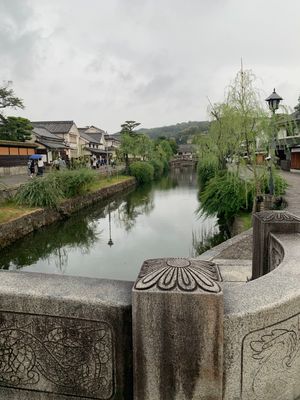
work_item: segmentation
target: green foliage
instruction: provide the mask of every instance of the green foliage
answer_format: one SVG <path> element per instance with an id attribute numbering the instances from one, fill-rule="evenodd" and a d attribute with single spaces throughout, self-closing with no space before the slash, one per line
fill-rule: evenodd
<path id="1" fill-rule="evenodd" d="M 164 137 L 166 139 L 173 139 L 176 143 L 181 144 L 185 144 L 190 139 L 195 136 L 207 131 L 209 126 L 209 121 L 190 121 L 188 122 L 178 123 L 175 125 L 165 126 L 154 128 L 148 129 L 142 128 L 136 132 L 145 134 L 152 139 L 156 139 L 160 137 Z"/>
<path id="2" fill-rule="evenodd" d="M 248 209 L 253 195 L 253 184 L 250 182 L 244 181 L 235 174 L 228 172 L 222 172 L 211 178 L 204 189 L 200 194 L 200 199 L 202 210 L 206 215 L 216 215 L 224 217 L 228 221 L 243 209 Z"/>
<path id="3" fill-rule="evenodd" d="M 200 185 L 201 189 L 204 189 L 205 186 L 211 178 L 215 176 L 218 171 L 218 167 L 216 163 L 213 163 L 213 161 L 204 162 L 203 160 L 199 160 L 197 167 L 198 180 Z"/>
<path id="4" fill-rule="evenodd" d="M 174 153 L 173 154 L 173 150 L 168 140 L 162 140 L 158 145 L 158 146 L 161 150 L 161 155 L 162 153 L 168 162 L 172 157 Z"/>
<path id="5" fill-rule="evenodd" d="M 78 158 L 71 158 L 70 163 L 70 167 L 72 170 L 75 169 L 79 169 L 86 168 L 87 164 L 90 164 L 90 160 L 86 160 L 88 159 L 84 156 L 82 156 Z"/>
<path id="6" fill-rule="evenodd" d="M 19 108 L 24 109 L 23 100 L 15 96 L 13 89 L 9 88 L 12 82 L 8 82 L 1 86 L 0 87 L 0 119 L 4 122 L 6 120 L 1 111 L 2 110 L 6 108 L 12 108 L 14 109 Z"/>
<path id="7" fill-rule="evenodd" d="M 137 161 L 130 164 L 129 170 L 130 174 L 130 175 L 134 176 L 139 184 L 142 184 L 151 182 L 154 178 L 154 166 L 147 162 Z"/>
<path id="8" fill-rule="evenodd" d="M 130 162 L 134 164 L 136 160 L 148 161 L 154 169 L 154 178 L 157 179 L 161 176 L 163 172 L 167 172 L 169 168 L 169 161 L 177 150 L 177 146 L 175 141 L 161 137 L 153 141 L 145 134 L 133 132 L 133 130 L 137 123 L 133 121 L 126 121 L 126 123 L 122 125 L 121 138 L 121 145 L 118 153 L 121 159 L 125 160 L 127 172 L 134 175 L 131 171 L 135 171 L 135 165 L 133 168 L 129 167 Z M 145 181 L 148 181 L 147 177 Z M 137 172 L 138 176 L 139 172 Z"/>
<path id="9" fill-rule="evenodd" d="M 95 171 L 85 168 L 75 170 L 66 170 L 55 172 L 55 177 L 63 193 L 64 197 L 68 198 L 76 196 L 81 194 L 86 191 L 89 185 L 95 181 L 97 176 Z"/>
<path id="10" fill-rule="evenodd" d="M 219 232 L 207 232 L 199 238 L 198 238 L 196 233 L 192 232 L 193 257 L 197 257 L 208 250 L 218 245 L 226 240 L 230 238 L 229 232 L 222 230 Z"/>
<path id="11" fill-rule="evenodd" d="M 0 125 L 0 139 L 15 141 L 23 141 L 30 140 L 31 138 L 33 127 L 28 119 L 20 117 L 9 116 L 4 121 L 3 125 Z"/>
<path id="12" fill-rule="evenodd" d="M 121 126 L 121 132 L 119 133 L 123 134 L 126 133 L 131 134 L 136 132 L 133 132 L 136 127 L 140 125 L 141 124 L 135 121 L 129 120 L 124 122 Z"/>
<path id="13" fill-rule="evenodd" d="M 288 185 L 284 178 L 280 175 L 274 171 L 273 171 L 274 191 L 274 195 L 276 196 L 280 196 L 284 194 L 288 186 Z M 268 193 L 269 191 L 269 174 L 266 170 L 262 176 L 261 175 L 261 180 L 262 188 L 264 193 Z"/>
<path id="14" fill-rule="evenodd" d="M 154 169 L 154 178 L 155 180 L 160 178 L 163 174 L 165 169 L 165 166 L 163 161 L 156 158 L 155 158 L 150 161 L 150 162 Z"/>
<path id="15" fill-rule="evenodd" d="M 39 207 L 56 208 L 63 197 L 63 192 L 61 187 L 59 183 L 54 174 L 49 174 L 46 178 L 41 178 L 37 177 L 25 184 L 20 186 L 17 192 L 16 198 L 17 204 L 24 205 L 32 207 Z"/>
<path id="16" fill-rule="evenodd" d="M 17 192 L 16 199 L 17 203 L 20 204 L 32 207 L 38 207 L 57 208 L 59 204 L 63 199 L 75 196 L 83 193 L 87 189 L 90 184 L 96 180 L 96 173 L 88 169 L 82 169 L 78 170 L 68 170 L 50 173 L 42 178 L 37 177 L 20 187 Z"/>

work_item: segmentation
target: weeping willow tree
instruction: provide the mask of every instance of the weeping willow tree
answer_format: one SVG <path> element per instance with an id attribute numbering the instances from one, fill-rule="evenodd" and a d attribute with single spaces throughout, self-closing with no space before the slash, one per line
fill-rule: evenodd
<path id="1" fill-rule="evenodd" d="M 246 180 L 253 182 L 253 210 L 256 210 L 256 198 L 264 192 L 263 177 L 266 171 L 266 165 L 257 165 L 257 151 L 259 146 L 262 151 L 266 151 L 270 138 L 270 122 L 268 114 L 261 101 L 259 92 L 255 86 L 256 78 L 251 70 L 245 70 L 241 67 L 234 79 L 228 87 L 226 91 L 224 102 L 214 104 L 210 103 L 209 112 L 211 119 L 209 133 L 205 139 L 199 140 L 198 144 L 200 163 L 200 169 L 206 164 L 215 166 L 215 172 L 225 171 L 229 168 L 233 180 L 235 174 L 237 178 L 242 177 Z M 229 167 L 228 160 L 234 160 L 236 168 Z"/>

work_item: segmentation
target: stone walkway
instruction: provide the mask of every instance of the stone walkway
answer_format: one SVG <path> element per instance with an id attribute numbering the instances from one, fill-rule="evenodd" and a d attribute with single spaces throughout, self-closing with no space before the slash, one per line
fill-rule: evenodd
<path id="1" fill-rule="evenodd" d="M 29 174 L 19 174 L 21 175 L 16 175 L 0 176 L 0 191 L 2 188 L 2 186 L 7 187 L 16 187 L 24 183 L 30 179 L 31 178 L 27 175 Z"/>
<path id="2" fill-rule="evenodd" d="M 300 216 L 300 173 L 296 172 L 289 172 L 281 171 L 281 174 L 283 177 L 287 182 L 289 186 L 286 191 L 285 195 L 283 196 L 287 202 L 288 204 L 286 210 L 292 213 L 293 214 Z"/>

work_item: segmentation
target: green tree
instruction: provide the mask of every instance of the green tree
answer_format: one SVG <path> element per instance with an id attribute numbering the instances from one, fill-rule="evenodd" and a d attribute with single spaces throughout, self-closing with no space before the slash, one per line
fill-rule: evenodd
<path id="1" fill-rule="evenodd" d="M 126 123 L 121 124 L 121 144 L 119 152 L 122 158 L 124 159 L 125 163 L 125 169 L 127 174 L 129 171 L 129 155 L 134 155 L 136 151 L 136 140 L 135 140 L 138 134 L 134 131 L 135 128 L 141 124 L 135 121 L 129 120 L 124 122 Z"/>
<path id="2" fill-rule="evenodd" d="M 141 124 L 135 121 L 129 120 L 124 122 L 121 126 L 121 132 L 119 133 L 123 134 L 125 133 L 132 134 L 138 134 L 133 130 Z"/>
<path id="3" fill-rule="evenodd" d="M 4 123 L 6 119 L 3 113 L 4 109 L 8 108 L 12 108 L 14 109 L 19 108 L 24 109 L 23 100 L 15 96 L 15 94 L 13 90 L 10 86 L 11 86 L 12 82 L 7 82 L 0 86 L 0 118 Z"/>
<path id="4" fill-rule="evenodd" d="M 166 160 L 168 161 L 172 158 L 173 154 L 173 150 L 168 140 L 162 140 L 158 145 L 157 147 L 160 148 L 165 155 Z M 160 152 L 161 154 L 161 151 Z"/>
<path id="5" fill-rule="evenodd" d="M 135 139 L 136 145 L 134 146 L 135 150 L 133 154 L 142 158 L 142 160 L 149 160 L 152 158 L 153 152 L 153 142 L 148 136 L 143 134 L 139 134 Z"/>
<path id="6" fill-rule="evenodd" d="M 28 119 L 19 117 L 8 116 L 4 121 L 2 125 L 0 125 L 0 139 L 16 141 L 23 141 L 30 140 L 31 138 L 33 127 Z"/>
<path id="7" fill-rule="evenodd" d="M 255 82 L 256 78 L 252 71 L 241 68 L 233 81 L 228 87 L 224 103 L 210 104 L 210 112 L 211 120 L 209 132 L 206 138 L 202 137 L 198 140 L 201 163 L 215 164 L 217 170 L 222 170 L 226 169 L 226 160 L 229 158 L 237 160 L 237 166 L 244 164 L 247 169 L 247 179 L 253 179 L 255 191 L 253 210 L 256 208 L 256 197 L 262 193 L 261 168 L 257 168 L 256 152 L 258 148 L 258 143 L 265 148 L 269 135 L 269 120 L 268 115 L 261 102 L 259 93 L 255 87 Z M 236 172 L 238 176 L 241 172 L 238 166 Z"/>

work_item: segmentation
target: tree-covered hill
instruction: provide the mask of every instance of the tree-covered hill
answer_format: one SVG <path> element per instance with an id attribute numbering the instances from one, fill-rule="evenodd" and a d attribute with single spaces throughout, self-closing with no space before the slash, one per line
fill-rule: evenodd
<path id="1" fill-rule="evenodd" d="M 200 134 L 207 133 L 209 125 L 209 121 L 187 121 L 189 122 L 184 122 L 173 125 L 159 127 L 153 128 L 142 128 L 135 131 L 138 133 L 142 133 L 148 135 L 151 139 L 155 139 L 161 137 L 171 138 L 175 139 L 177 143 L 182 143 L 180 144 L 186 143 L 191 140 L 193 136 Z"/>
<path id="2" fill-rule="evenodd" d="M 186 143 L 189 138 L 195 135 L 202 133 L 207 132 L 209 124 L 209 121 L 191 121 L 187 122 L 177 123 L 176 125 L 172 125 L 154 128 L 146 129 L 141 128 L 137 131 L 141 133 L 147 134 L 150 138 L 155 139 L 161 136 L 165 136 L 167 138 L 174 138 L 177 142 Z"/>

